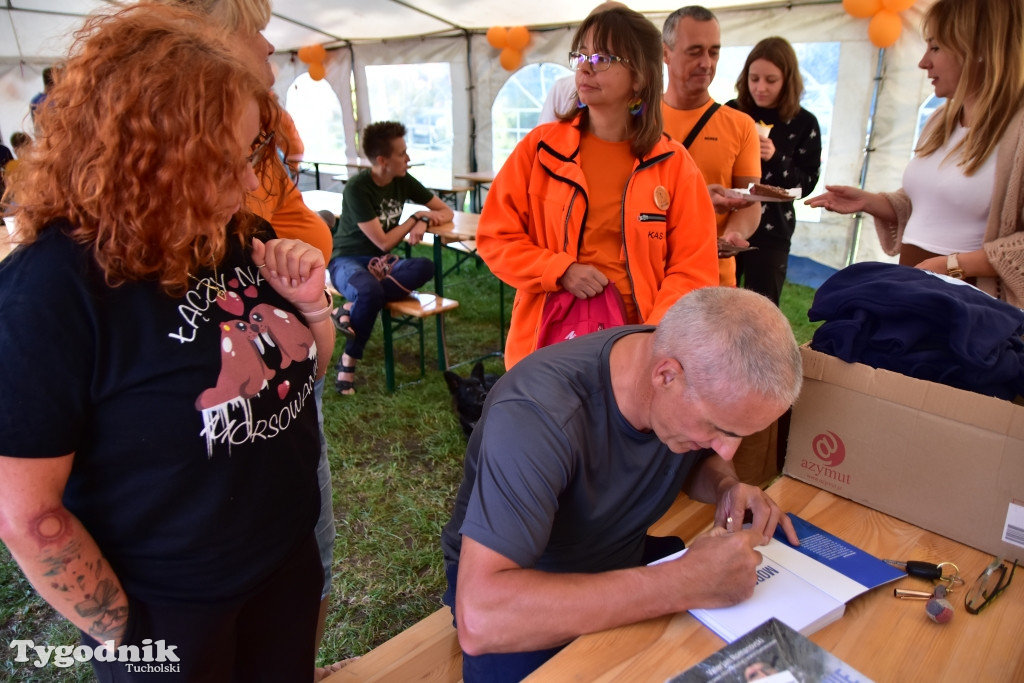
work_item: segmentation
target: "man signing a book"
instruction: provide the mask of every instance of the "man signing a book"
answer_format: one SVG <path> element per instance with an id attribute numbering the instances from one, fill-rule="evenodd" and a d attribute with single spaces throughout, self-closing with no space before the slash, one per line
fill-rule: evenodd
<path id="1" fill-rule="evenodd" d="M 667 614 L 736 604 L 752 595 L 761 556 L 755 547 L 767 543 L 779 524 L 793 544 L 799 543 L 791 522 L 761 489 L 740 482 L 730 461 L 743 438 L 768 426 L 797 399 L 802 381 L 800 354 L 787 320 L 767 298 L 742 289 L 708 287 L 691 292 L 672 305 L 658 326 L 625 326 L 597 332 L 535 351 L 504 375 L 492 389 L 467 448 L 464 474 L 451 519 L 442 533 L 448 588 L 444 600 L 455 614 L 466 683 L 519 681 L 577 636 Z M 670 506 L 681 490 L 699 502 L 716 503 L 715 531 L 694 540 L 685 556 L 653 566 L 646 564 L 683 547 L 645 535 L 647 530 Z M 741 527 L 747 511 L 754 521 L 748 530 Z"/>

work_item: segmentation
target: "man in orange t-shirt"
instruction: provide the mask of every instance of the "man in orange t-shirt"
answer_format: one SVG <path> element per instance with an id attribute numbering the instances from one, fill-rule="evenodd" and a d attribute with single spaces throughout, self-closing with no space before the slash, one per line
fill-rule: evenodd
<path id="1" fill-rule="evenodd" d="M 708 90 L 715 75 L 721 46 L 720 27 L 714 14 L 701 6 L 688 6 L 678 10 L 667 18 L 663 28 L 664 61 L 668 67 L 668 85 L 662 104 L 665 132 L 674 139 L 683 142 L 700 119 L 714 103 Z M 761 179 L 759 140 L 753 120 L 747 114 L 722 106 L 711 115 L 688 148 L 708 185 L 741 188 Z M 719 237 L 739 247 L 749 246 L 747 240 L 757 228 L 761 217 L 760 202 L 730 204 L 712 192 Z M 721 285 L 736 286 L 735 261 L 732 257 L 719 261 Z"/>

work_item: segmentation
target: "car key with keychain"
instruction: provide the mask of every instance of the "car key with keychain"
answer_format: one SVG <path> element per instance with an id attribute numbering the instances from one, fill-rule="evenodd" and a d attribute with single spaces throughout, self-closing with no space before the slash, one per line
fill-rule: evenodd
<path id="1" fill-rule="evenodd" d="M 952 619 L 954 612 L 952 605 L 946 597 L 953 592 L 955 586 L 964 584 L 957 566 L 950 562 L 943 562 L 936 564 L 920 561 L 910 561 L 904 562 L 889 560 L 884 560 L 889 564 L 904 570 L 909 576 L 938 582 L 932 592 L 901 589 L 894 589 L 894 596 L 901 599 L 926 600 L 926 613 L 931 620 L 937 623 L 944 624 Z M 948 568 L 953 571 L 949 574 L 943 574 L 944 568 Z"/>

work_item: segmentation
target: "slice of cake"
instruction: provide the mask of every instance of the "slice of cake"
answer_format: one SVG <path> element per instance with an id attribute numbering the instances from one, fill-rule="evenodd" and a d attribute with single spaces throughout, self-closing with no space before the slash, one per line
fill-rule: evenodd
<path id="1" fill-rule="evenodd" d="M 787 189 L 770 185 L 755 183 L 751 185 L 750 194 L 765 197 L 794 200 L 794 198 Z"/>

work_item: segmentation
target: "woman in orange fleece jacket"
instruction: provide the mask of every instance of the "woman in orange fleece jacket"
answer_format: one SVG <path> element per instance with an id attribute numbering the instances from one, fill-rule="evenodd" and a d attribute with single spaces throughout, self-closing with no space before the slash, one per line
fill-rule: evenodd
<path id="1" fill-rule="evenodd" d="M 496 276 L 517 290 L 504 357 L 508 369 L 535 349 L 544 304 L 549 293 L 566 290 L 582 300 L 598 295 L 611 284 L 623 298 L 628 322 L 655 324 L 676 299 L 694 289 L 718 284 L 717 245 L 713 205 L 699 170 L 683 147 L 662 134 L 661 107 L 662 80 L 660 34 L 650 21 L 632 10 L 617 7 L 587 17 L 574 36 L 569 64 L 576 70 L 578 110 L 563 115 L 559 121 L 538 126 L 519 143 L 495 179 L 482 212 L 477 242 L 480 254 Z"/>

